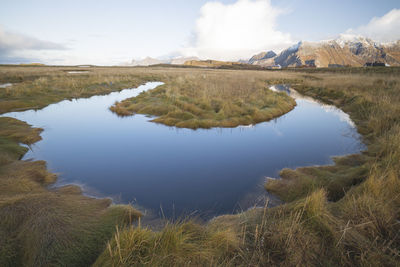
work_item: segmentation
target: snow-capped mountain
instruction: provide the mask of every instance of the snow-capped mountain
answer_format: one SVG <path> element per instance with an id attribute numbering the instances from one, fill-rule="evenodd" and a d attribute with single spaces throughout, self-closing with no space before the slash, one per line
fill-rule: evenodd
<path id="1" fill-rule="evenodd" d="M 287 49 L 282 51 L 279 55 L 272 57 L 267 60 L 256 60 L 266 53 L 261 53 L 252 57 L 247 63 L 265 66 L 280 65 L 284 67 L 308 66 L 323 67 L 352 66 L 362 66 L 369 62 L 379 62 L 391 65 L 400 65 L 400 41 L 389 43 L 380 43 L 365 37 L 345 34 L 343 34 L 336 39 L 320 41 L 321 42 L 300 42 Z"/>

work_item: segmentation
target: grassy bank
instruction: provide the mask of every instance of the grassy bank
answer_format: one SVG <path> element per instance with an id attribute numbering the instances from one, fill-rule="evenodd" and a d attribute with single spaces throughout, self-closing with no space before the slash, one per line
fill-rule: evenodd
<path id="1" fill-rule="evenodd" d="M 52 103 L 58 102 L 65 99 L 82 98 L 109 93 L 127 88 L 136 87 L 145 82 L 156 80 L 156 78 L 144 72 L 129 73 L 125 73 L 113 68 L 87 68 L 83 69 L 86 73 L 76 73 L 72 74 L 68 71 L 82 71 L 82 69 L 68 67 L 24 67 L 0 66 L 0 84 L 5 83 L 12 83 L 12 86 L 0 90 L 0 113 L 30 109 L 40 109 Z"/>
<path id="2" fill-rule="evenodd" d="M 62 265 L 86 266 L 94 262 L 96 266 L 129 266 L 133 265 L 172 266 L 207 266 L 211 265 L 234 266 L 397 266 L 400 259 L 400 82 L 399 69 L 391 68 L 364 71 L 359 68 L 344 72 L 307 70 L 301 71 L 264 71 L 151 68 L 89 68 L 91 72 L 70 78 L 83 86 L 68 93 L 81 91 L 92 95 L 95 90 L 83 80 L 94 79 L 96 87 L 104 82 L 114 84 L 114 79 L 141 82 L 152 79 L 166 83 L 161 89 L 166 92 L 153 91 L 157 97 L 173 92 L 179 97 L 204 91 L 222 101 L 229 94 L 240 99 L 247 89 L 230 92 L 228 87 L 220 87 L 218 80 L 236 76 L 260 91 L 250 93 L 262 92 L 259 81 L 274 83 L 290 83 L 300 92 L 337 106 L 351 115 L 368 149 L 362 154 L 336 158 L 334 166 L 300 168 L 296 170 L 281 170 L 282 180 L 270 180 L 265 187 L 285 200 L 286 204 L 271 208 L 257 208 L 239 214 L 220 216 L 203 225 L 192 222 L 169 223 L 158 232 L 142 226 L 125 225 L 130 221 L 138 217 L 138 213 L 129 206 L 110 206 L 110 201 L 87 198 L 81 194 L 79 188 L 70 186 L 51 191 L 45 188 L 57 178 L 47 171 L 44 162 L 18 161 L 27 150 L 18 143 L 32 144 L 40 139 L 40 130 L 19 121 L 8 118 L 0 118 L 0 217 L 0 265 L 33 265 L 37 266 Z M 45 96 L 37 86 L 28 94 L 30 86 L 24 87 L 22 83 L 3 90 L 0 107 L 5 111 L 46 104 L 40 98 Z M 2 82 L 26 81 L 26 85 L 30 85 L 42 76 L 69 80 L 64 68 L 30 67 L 0 68 Z M 192 90 L 204 74 L 211 82 L 201 90 Z M 56 87 L 49 83 L 50 96 L 63 86 Z M 172 87 L 175 82 L 180 89 L 174 92 Z M 106 86 L 108 90 L 120 89 Z M 3 109 L 3 103 L 10 103 Z M 202 99 L 196 95 L 193 99 Z"/>
<path id="3" fill-rule="evenodd" d="M 25 123 L 12 118 L 0 117 L 0 266 L 87 266 L 94 262 L 113 234 L 116 226 L 122 227 L 137 219 L 140 213 L 128 205 L 112 205 L 110 199 L 96 199 L 83 196 L 79 186 L 68 186 L 50 190 L 46 187 L 55 182 L 57 176 L 46 171 L 46 163 L 42 161 L 21 161 L 22 156 L 28 151 L 28 146 L 40 140 L 42 129 L 34 128 Z M 12 82 L 12 86 L 0 90 L 0 112 L 4 112 L 32 108 L 40 108 L 60 100 L 102 94 L 128 87 L 134 87 L 148 80 L 145 76 L 129 76 L 112 73 L 103 74 L 99 72 L 88 75 L 79 74 L 71 77 L 67 72 L 69 68 L 29 67 L 0 67 L 0 83 Z"/>
<path id="4" fill-rule="evenodd" d="M 29 145 L 41 139 L 40 135 L 41 129 L 31 127 L 26 123 L 10 118 L 0 117 L 0 262 L 0 266 L 86 266 L 92 263 L 104 248 L 106 242 L 114 233 L 116 225 L 123 226 L 138 218 L 140 214 L 131 207 L 126 205 L 111 205 L 111 199 L 95 199 L 83 196 L 79 187 L 75 186 L 67 186 L 52 190 L 47 190 L 46 186 L 56 181 L 56 176 L 46 170 L 46 163 L 42 161 L 20 161 L 19 159 L 27 152 L 28 148 L 19 144 Z"/>

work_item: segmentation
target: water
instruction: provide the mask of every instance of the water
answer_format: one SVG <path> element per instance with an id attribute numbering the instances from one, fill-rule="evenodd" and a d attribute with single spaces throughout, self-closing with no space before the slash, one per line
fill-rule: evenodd
<path id="1" fill-rule="evenodd" d="M 12 85 L 12 83 L 3 83 L 5 84 L 0 84 L 0 88 L 5 88 L 13 86 Z"/>
<path id="2" fill-rule="evenodd" d="M 89 73 L 89 71 L 69 71 L 66 73 L 73 74 L 79 74 L 84 73 L 82 74 L 86 73 Z"/>
<path id="3" fill-rule="evenodd" d="M 102 197 L 107 196 L 112 197 L 117 202 L 130 202 L 153 214 L 160 214 L 160 206 L 165 216 L 170 217 L 194 212 L 204 217 L 233 212 L 253 205 L 258 198 L 266 195 L 263 186 L 266 177 L 278 177 L 278 171 L 285 167 L 294 168 L 300 166 L 332 164 L 331 156 L 358 153 L 363 147 L 353 124 L 347 114 L 331 106 L 323 105 L 311 99 L 302 97 L 286 86 L 274 86 L 271 90 L 285 90 L 296 98 L 297 106 L 291 112 L 272 121 L 258 124 L 253 127 L 239 127 L 231 129 L 192 130 L 175 128 L 149 122 L 150 118 L 142 115 L 120 118 L 107 109 L 115 102 L 134 96 L 142 91 L 154 88 L 162 83 L 149 83 L 136 89 L 128 89 L 103 96 L 96 96 L 86 99 L 68 100 L 53 104 L 39 111 L 29 111 L 4 114 L 27 122 L 35 126 L 44 128 L 42 135 L 43 140 L 32 146 L 32 150 L 25 155 L 24 159 L 46 160 L 51 171 L 60 174 L 56 186 L 73 183 L 81 185 L 87 194 Z"/>

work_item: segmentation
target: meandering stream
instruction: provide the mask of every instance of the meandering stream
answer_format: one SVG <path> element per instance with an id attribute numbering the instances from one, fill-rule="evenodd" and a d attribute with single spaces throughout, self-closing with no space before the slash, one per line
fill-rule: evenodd
<path id="1" fill-rule="evenodd" d="M 270 89 L 287 91 L 296 99 L 297 105 L 294 110 L 272 121 L 258 124 L 252 127 L 239 127 L 231 129 L 190 130 L 164 126 L 150 122 L 148 117 L 142 115 L 120 118 L 107 109 L 115 102 L 138 95 L 142 91 L 152 89 L 163 83 L 151 82 L 134 89 L 127 89 L 107 95 L 56 103 L 37 111 L 32 110 L 9 113 L 2 115 L 16 118 L 37 127 L 44 128 L 42 140 L 33 145 L 23 159 L 47 160 L 50 171 L 60 174 L 56 186 L 74 183 L 82 186 L 87 194 L 102 197 L 111 197 L 117 202 L 130 202 L 144 210 L 158 214 L 162 211 L 168 217 L 192 213 L 207 217 L 248 208 L 267 194 L 263 188 L 265 177 L 278 177 L 279 170 L 286 167 L 292 168 L 303 166 L 328 164 L 332 163 L 331 156 L 357 153 L 364 148 L 359 135 L 348 115 L 335 107 L 323 105 L 312 99 L 303 97 L 286 86 L 275 86 Z"/>

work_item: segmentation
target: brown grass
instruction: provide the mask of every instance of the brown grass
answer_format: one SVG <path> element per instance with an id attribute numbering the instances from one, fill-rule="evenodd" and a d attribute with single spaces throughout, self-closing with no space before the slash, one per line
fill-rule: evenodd
<path id="1" fill-rule="evenodd" d="M 156 266 L 198 266 L 229 265 L 235 262 L 235 253 L 239 248 L 239 241 L 235 233 L 229 229 L 221 230 L 210 229 L 189 221 L 172 224 L 168 224 L 159 232 L 155 232 L 146 228 L 138 227 L 131 227 L 122 231 L 118 230 L 114 237 L 108 244 L 106 249 L 93 266 L 139 266 L 143 265 Z"/>
<path id="2" fill-rule="evenodd" d="M 270 266 L 397 266 L 400 259 L 400 164 L 400 78 L 390 70 L 386 73 L 357 73 L 334 74 L 325 72 L 319 73 L 299 73 L 298 77 L 292 80 L 293 87 L 302 93 L 318 98 L 327 103 L 334 104 L 350 114 L 369 149 L 362 154 L 336 158 L 334 166 L 300 168 L 296 170 L 283 170 L 281 174 L 283 179 L 269 182 L 266 187 L 289 202 L 274 208 L 254 209 L 240 214 L 220 216 L 207 224 L 206 229 L 231 229 L 239 241 L 239 247 L 231 250 L 235 257 L 232 262 L 223 262 L 223 265 Z M 191 265 L 205 265 L 200 261 L 192 260 Z M 132 244 L 137 242 L 131 241 L 129 251 L 134 251 Z M 105 250 L 102 257 L 108 254 Z M 115 265 L 123 265 L 115 261 Z M 178 255 L 171 251 L 171 255 Z"/>
<path id="3" fill-rule="evenodd" d="M 153 68 L 90 68 L 90 75 L 97 76 L 99 80 L 106 77 L 135 77 L 165 81 L 183 78 L 182 85 L 193 75 L 203 73 L 218 80 L 218 76 L 233 75 L 256 82 L 260 80 L 276 83 L 290 83 L 300 92 L 337 106 L 350 114 L 368 148 L 362 155 L 353 155 L 336 159 L 334 166 L 303 168 L 281 171 L 284 179 L 271 182 L 266 187 L 287 200 L 286 204 L 271 208 L 257 208 L 235 215 L 227 215 L 216 218 L 204 225 L 188 222 L 169 224 L 160 231 L 153 231 L 143 227 L 123 226 L 133 212 L 135 217 L 139 216 L 131 208 L 110 206 L 108 200 L 96 200 L 82 196 L 76 186 L 50 191 L 43 186 L 54 181 L 55 177 L 47 172 L 43 162 L 26 162 L 16 161 L 25 151 L 17 149 L 19 140 L 36 140 L 41 130 L 33 130 L 27 125 L 11 121 L 0 121 L 15 128 L 0 135 L 5 145 L 0 146 L 1 151 L 8 159 L 0 168 L 1 195 L 0 202 L 0 253 L 1 265 L 89 265 L 95 260 L 99 252 L 104 251 L 95 264 L 99 266 L 159 265 L 194 266 L 214 265 L 277 266 L 398 266 L 400 259 L 400 83 L 399 69 L 380 69 L 375 72 L 353 69 L 337 72 L 306 70 L 302 72 L 279 72 Z M 30 84 L 44 73 L 54 71 L 58 73 L 61 68 L 50 69 L 42 67 L 32 69 L 22 75 L 20 69 L 16 68 L 6 75 L 7 69 L 2 67 L 0 77 L 17 80 L 20 75 Z M 23 93 L 19 96 L 23 104 L 14 105 L 18 99 L 16 92 L 1 99 L 2 103 L 13 102 L 14 108 L 24 108 L 29 106 L 22 101 L 28 100 Z M 28 101 L 33 105 L 38 105 L 41 92 Z M 115 230 L 119 229 L 106 246 L 105 241 Z M 210 87 L 207 95 L 217 89 Z M 192 93 L 200 95 L 203 89 Z M 192 92 L 188 85 L 186 93 Z"/>
<path id="4" fill-rule="evenodd" d="M 179 73 L 168 73 L 168 77 L 161 77 L 164 85 L 135 97 L 115 104 L 109 109 L 121 116 L 133 115 L 137 113 L 158 116 L 151 121 L 171 126 L 187 128 L 235 127 L 239 125 L 248 125 L 270 120 L 290 111 L 296 105 L 295 101 L 285 94 L 272 92 L 268 88 L 268 79 L 259 72 L 239 72 L 225 71 L 193 70 L 184 73 L 181 69 Z"/>
<path id="5" fill-rule="evenodd" d="M 123 225 L 139 217 L 139 213 L 129 206 L 119 206 L 111 205 L 110 199 L 95 199 L 83 196 L 79 188 L 75 186 L 62 187 L 55 190 L 47 190 L 46 186 L 56 181 L 56 175 L 48 172 L 44 161 L 22 161 L 18 160 L 27 152 L 27 148 L 18 144 L 21 143 L 29 145 L 41 139 L 40 135 L 41 129 L 31 127 L 27 124 L 16 119 L 1 117 L 0 122 L 0 245 L 0 266 L 54 266 L 63 265 L 84 266 L 93 262 L 104 247 L 106 242 L 113 234 L 115 225 Z"/>

